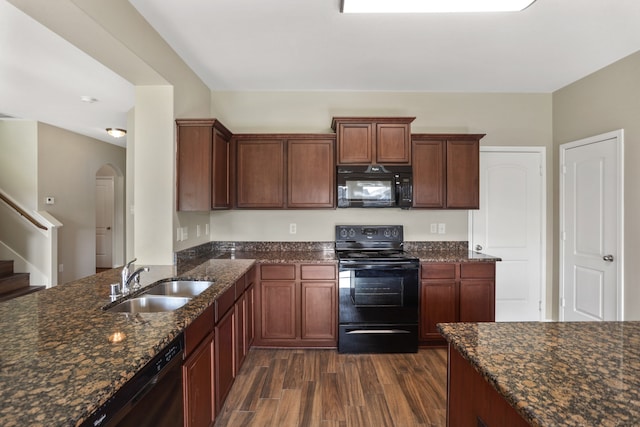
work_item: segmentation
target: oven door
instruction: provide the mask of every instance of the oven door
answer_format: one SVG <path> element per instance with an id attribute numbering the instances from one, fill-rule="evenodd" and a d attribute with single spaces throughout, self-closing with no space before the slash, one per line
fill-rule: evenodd
<path id="1" fill-rule="evenodd" d="M 341 262 L 339 266 L 339 332 L 338 349 L 340 353 L 405 353 L 417 351 L 418 335 L 418 262 L 402 262 L 391 264 L 348 264 Z"/>

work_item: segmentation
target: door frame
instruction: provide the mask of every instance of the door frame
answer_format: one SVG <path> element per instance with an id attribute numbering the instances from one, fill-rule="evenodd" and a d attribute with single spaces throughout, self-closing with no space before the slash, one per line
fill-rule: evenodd
<path id="1" fill-rule="evenodd" d="M 540 172 L 541 176 L 540 216 L 541 220 L 540 227 L 540 276 L 541 280 L 540 287 L 540 305 L 541 321 L 548 320 L 546 308 L 547 282 L 548 284 L 547 275 L 547 166 L 546 147 L 542 146 L 481 146 L 479 151 L 484 152 L 530 153 L 539 154 L 542 160 Z M 469 209 L 468 218 L 468 241 L 473 243 L 473 211 Z M 469 250 L 475 250 L 471 246 Z"/>
<path id="2" fill-rule="evenodd" d="M 564 255 L 565 247 L 564 231 L 566 219 L 564 213 L 565 195 L 565 177 L 566 167 L 565 163 L 567 150 L 581 146 L 589 145 L 606 140 L 615 139 L 616 143 L 616 160 L 617 164 L 616 189 L 616 216 L 617 224 L 616 231 L 617 235 L 616 260 L 617 271 L 616 286 L 616 321 L 624 321 L 624 129 L 616 130 L 566 143 L 560 145 L 559 162 L 559 237 L 559 274 L 558 319 L 564 321 L 563 301 L 565 292 L 565 285 L 564 281 L 565 265 Z"/>

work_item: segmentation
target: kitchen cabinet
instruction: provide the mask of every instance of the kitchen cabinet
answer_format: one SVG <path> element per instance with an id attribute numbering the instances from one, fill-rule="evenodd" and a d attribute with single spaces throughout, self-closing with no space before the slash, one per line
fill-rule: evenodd
<path id="1" fill-rule="evenodd" d="M 262 346 L 291 347 L 337 347 L 337 273 L 335 264 L 265 264 L 260 266 L 260 278 L 256 294 L 256 330 L 255 345 Z"/>
<path id="2" fill-rule="evenodd" d="M 185 360 L 183 365 L 184 427 L 201 427 L 213 425 L 215 417 L 215 410 L 214 359 L 214 306 L 212 305 L 185 329 Z"/>
<path id="3" fill-rule="evenodd" d="M 285 170 L 284 166 L 285 156 L 285 141 L 279 138 L 273 139 L 261 135 L 256 136 L 236 136 L 236 208 L 285 208 Z"/>
<path id="4" fill-rule="evenodd" d="M 281 209 L 288 208 L 335 208 L 335 136 L 319 134 L 239 134 L 234 137 L 236 149 L 236 207 L 241 208 Z"/>
<path id="5" fill-rule="evenodd" d="M 335 142 L 333 138 L 318 137 L 307 139 L 287 139 L 287 208 L 335 208 L 335 194 L 336 188 L 335 179 L 336 175 L 334 158 Z"/>
<path id="6" fill-rule="evenodd" d="M 253 291 L 255 284 L 255 266 L 251 269 L 236 282 L 236 300 L 235 304 L 236 334 L 235 346 L 236 350 L 235 373 L 237 374 L 244 361 L 253 341 Z"/>
<path id="7" fill-rule="evenodd" d="M 235 379 L 236 370 L 235 369 L 235 310 L 231 309 L 226 312 L 215 326 L 215 386 L 216 392 L 215 396 L 216 408 L 216 412 L 220 411 Z"/>
<path id="8" fill-rule="evenodd" d="M 530 426 L 525 420 L 489 383 L 453 346 L 449 343 L 447 402 L 447 425 L 454 426 L 474 426 L 495 427 L 499 426 L 520 427 Z"/>
<path id="9" fill-rule="evenodd" d="M 213 209 L 227 209 L 231 208 L 230 181 L 230 142 L 232 134 L 225 126 L 215 119 L 177 119 L 177 151 L 176 155 L 177 189 L 177 211 L 209 211 Z"/>
<path id="10" fill-rule="evenodd" d="M 495 262 L 443 263 L 432 263 L 428 262 L 421 265 L 420 331 L 420 340 L 422 344 L 444 344 L 444 340 L 437 330 L 436 323 L 467 322 L 478 322 L 495 321 Z"/>
<path id="11" fill-rule="evenodd" d="M 416 117 L 381 117 L 377 118 L 365 117 L 333 117 L 331 128 L 337 133 L 337 161 L 338 165 L 347 164 L 411 164 L 411 131 L 410 124 Z"/>
<path id="12" fill-rule="evenodd" d="M 413 208 L 479 209 L 479 142 L 484 134 L 413 134 L 412 138 L 413 188 Z"/>

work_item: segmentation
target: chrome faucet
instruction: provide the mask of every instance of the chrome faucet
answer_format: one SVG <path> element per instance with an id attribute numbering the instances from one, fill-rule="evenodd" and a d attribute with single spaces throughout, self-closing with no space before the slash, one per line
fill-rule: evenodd
<path id="1" fill-rule="evenodd" d="M 148 267 L 139 268 L 139 269 L 130 274 L 130 268 L 133 263 L 138 260 L 135 258 L 126 264 L 123 268 L 121 274 L 121 291 L 122 295 L 127 295 L 130 291 L 135 290 L 139 287 L 139 277 L 140 273 L 144 271 L 146 272 L 150 271 Z M 135 284 L 133 290 L 130 286 L 131 282 L 135 280 Z"/>

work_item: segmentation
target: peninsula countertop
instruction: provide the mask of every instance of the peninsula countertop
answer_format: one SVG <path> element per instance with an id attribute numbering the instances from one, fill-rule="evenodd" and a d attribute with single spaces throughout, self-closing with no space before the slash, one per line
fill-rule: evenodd
<path id="1" fill-rule="evenodd" d="M 606 322 L 516 323 L 458 323 L 440 324 L 439 329 L 448 341 L 497 391 L 526 421 L 535 426 L 640 426 L 640 322 Z"/>

